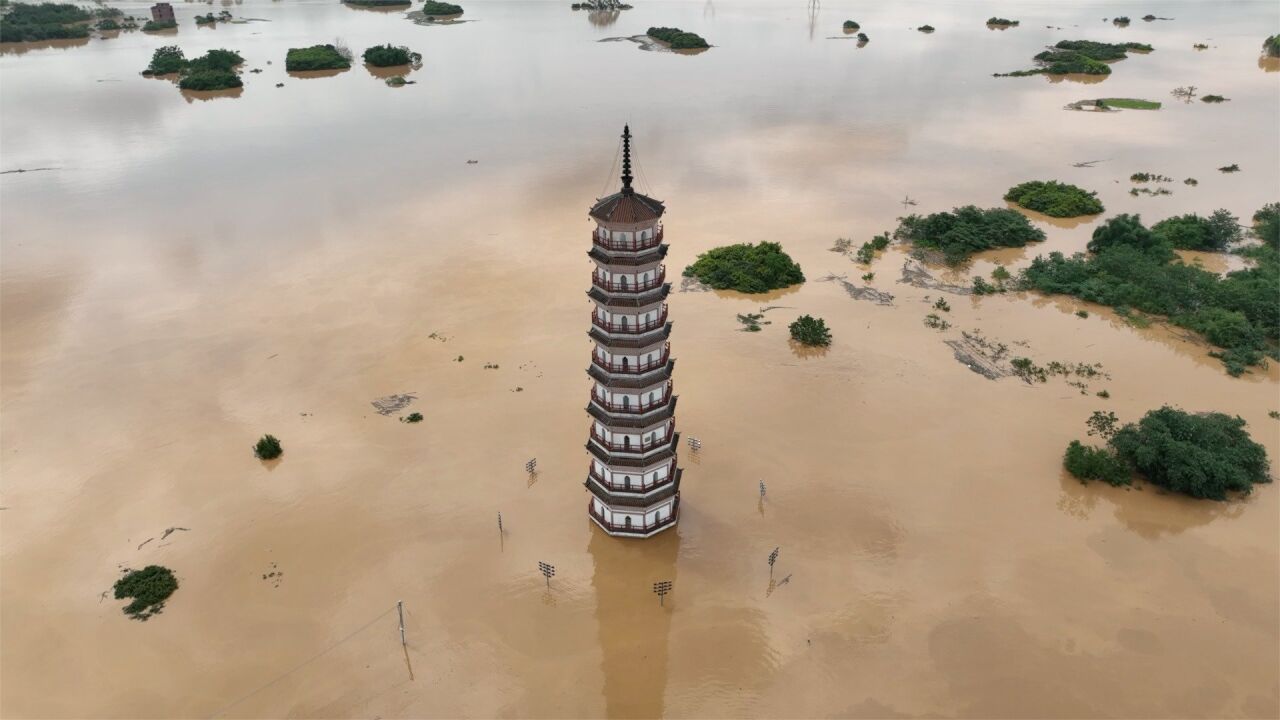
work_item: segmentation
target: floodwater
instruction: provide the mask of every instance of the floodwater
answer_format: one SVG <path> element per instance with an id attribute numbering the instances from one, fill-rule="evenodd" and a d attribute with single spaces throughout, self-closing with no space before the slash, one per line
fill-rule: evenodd
<path id="1" fill-rule="evenodd" d="M 248 22 L 197 30 L 190 17 L 206 5 L 178 5 L 179 32 L 0 50 L 0 170 L 53 168 L 0 176 L 2 259 L 0 713 L 6 717 L 918 717 L 1274 717 L 1280 714 L 1280 512 L 1274 485 L 1232 503 L 1193 502 L 1146 489 L 1082 486 L 1061 471 L 1061 452 L 1097 408 L 1129 421 L 1162 404 L 1239 414 L 1273 458 L 1280 458 L 1278 370 L 1230 379 L 1203 346 L 1159 325 L 1139 330 L 1111 312 L 1059 297 L 950 295 L 949 331 L 922 325 L 939 293 L 897 282 L 905 255 L 894 248 L 874 261 L 872 286 L 895 296 L 891 307 L 851 298 L 832 273 L 859 285 L 867 269 L 828 249 L 839 236 L 865 241 L 905 212 L 1002 205 L 1003 190 L 1023 180 L 1059 178 L 1097 191 L 1110 212 L 1140 212 L 1147 221 L 1223 207 L 1242 217 L 1280 196 L 1280 76 L 1258 58 L 1261 40 L 1280 23 L 1274 2 L 1153 2 L 1140 8 L 1091 3 L 904 2 L 869 4 L 641 0 L 615 17 L 570 11 L 567 2 L 470 1 L 464 23 L 437 27 L 329 2 L 225 3 Z M 634 130 L 641 188 L 666 202 L 671 274 L 720 243 L 777 240 L 802 264 L 810 282 L 763 298 L 694 291 L 671 296 L 680 430 L 703 444 L 686 465 L 680 526 L 647 542 L 604 537 L 586 517 L 588 206 L 618 183 L 609 173 L 623 122 Z M 415 85 L 395 89 L 358 67 L 331 77 L 296 79 L 283 72 L 285 48 L 338 39 L 356 51 L 388 41 L 423 53 Z M 1037 362 L 1101 362 L 1108 377 L 1077 387 L 985 379 L 955 360 L 945 341 L 975 329 Z M 170 81 L 139 77 L 155 46 L 238 49 L 252 69 L 239 96 L 190 101 Z M 1043 45 L 1074 38 L 1151 42 L 1157 51 L 1122 60 L 1100 84 L 990 76 L 1026 66 Z M 161 615 L 138 624 L 107 593 L 122 567 L 171 566 L 182 584 Z M 1049 236 L 1040 246 L 989 254 L 939 277 L 958 283 L 1051 250 L 1082 250 L 1096 222 L 1040 223 Z M 700 32 L 716 47 L 692 57 L 597 40 L 638 34 L 655 24 Z M 785 325 L 803 313 L 825 317 L 836 338 L 827 352 L 793 352 Z M 1160 112 L 1068 113 L 1066 103 L 1097 96 L 1162 99 Z M 1168 197 L 1130 197 L 1128 175 L 1144 170 L 1177 178 Z M 375 413 L 371 400 L 415 392 L 420 425 Z M 1177 102 L 1168 92 L 1184 84 L 1232 98 L 1222 105 Z M 284 458 L 265 466 L 249 450 L 268 431 L 283 440 Z M 735 315 L 771 305 L 761 333 L 741 333 Z M 872 42 L 832 40 L 852 17 Z M 1021 28 L 987 30 L 989 15 L 1020 18 Z M 662 607 L 650 587 L 659 579 L 675 583 Z M 395 605 L 404 601 L 407 648 L 401 649 Z M 1102 21 L 1123 10 L 1136 17 L 1127 29 Z M 536 563 L 556 565 L 548 588 Z"/>

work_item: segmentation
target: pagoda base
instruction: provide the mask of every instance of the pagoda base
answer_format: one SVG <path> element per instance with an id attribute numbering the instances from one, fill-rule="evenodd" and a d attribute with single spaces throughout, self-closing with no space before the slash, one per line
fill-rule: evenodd
<path id="1" fill-rule="evenodd" d="M 674 527 L 678 524 L 679 516 L 679 500 L 677 496 L 670 515 L 650 525 L 630 525 L 613 523 L 607 520 L 595 511 L 594 502 L 588 501 L 588 513 L 594 523 L 598 525 L 603 531 L 612 536 L 619 537 L 647 538 Z"/>

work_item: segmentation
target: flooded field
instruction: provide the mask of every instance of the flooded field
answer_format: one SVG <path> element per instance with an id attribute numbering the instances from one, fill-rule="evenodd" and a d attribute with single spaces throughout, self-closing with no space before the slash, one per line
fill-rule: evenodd
<path id="1" fill-rule="evenodd" d="M 571 11 L 567 2 L 464 1 L 466 22 L 436 26 L 331 2 L 250 1 L 212 6 L 257 21 L 198 29 L 191 18 L 210 5 L 179 3 L 177 33 L 0 47 L 0 715 L 7 717 L 1276 717 L 1280 712 L 1280 501 L 1274 484 L 1227 504 L 1077 482 L 1062 470 L 1062 451 L 1095 409 L 1132 421 L 1161 404 L 1240 415 L 1276 463 L 1280 450 L 1280 369 L 1230 378 L 1201 342 L 1158 324 L 1139 330 L 1109 310 L 1061 297 L 948 295 L 950 330 L 923 326 L 940 291 L 900 282 L 907 254 L 894 245 L 868 269 L 829 249 L 840 236 L 861 244 L 908 212 L 1002 206 L 1005 189 L 1029 179 L 1059 179 L 1097 191 L 1109 214 L 1139 212 L 1146 221 L 1222 207 L 1243 218 L 1280 197 L 1280 68 L 1259 60 L 1260 42 L 1280 26 L 1276 3 L 978 3 L 646 2 L 612 15 Z M 589 204 L 618 186 L 610 172 L 623 122 L 632 123 L 641 190 L 665 201 L 669 278 L 712 246 L 776 240 L 802 265 L 809 282 L 765 296 L 676 291 L 670 298 L 679 430 L 703 445 L 680 453 L 685 469 L 679 527 L 645 542 L 605 537 L 586 516 Z M 423 53 L 412 85 L 394 89 L 361 65 L 325 78 L 287 75 L 285 49 L 337 40 L 356 51 L 387 41 Z M 1036 361 L 1101 363 L 1109 379 L 1091 379 L 1087 395 L 1061 381 L 987 380 L 954 357 L 963 330 L 1006 344 Z M 245 88 L 234 97 L 185 97 L 171 81 L 138 76 L 157 46 L 178 43 L 189 57 L 223 46 L 246 57 Z M 1102 83 L 1000 77 L 1059 39 L 1147 42 L 1157 49 L 1116 63 Z M 923 268 L 939 282 L 963 286 L 1000 263 L 1017 270 L 1042 252 L 1082 250 L 1097 222 L 1036 219 L 1046 242 L 978 256 L 966 269 Z M 139 624 L 108 593 L 121 567 L 170 566 L 182 584 L 160 615 Z M 652 24 L 695 30 L 714 46 L 694 57 L 601 40 L 642 34 Z M 825 353 L 793 351 L 785 326 L 801 313 L 825 317 L 835 341 Z M 1071 112 L 1064 105 L 1095 96 L 1161 100 L 1160 111 Z M 1135 171 L 1173 176 L 1170 196 L 1130 196 Z M 370 403 L 407 393 L 424 422 L 403 424 Z M 264 432 L 282 439 L 284 458 L 265 465 L 249 449 Z M 1231 101 L 1182 104 L 1169 91 L 1188 84 Z M 742 333 L 734 315 L 767 307 L 761 333 Z M 888 305 L 853 297 L 840 279 L 893 296 Z M 850 17 L 871 37 L 863 48 L 841 37 Z M 408 650 L 401 649 L 395 603 L 404 601 Z M 1020 19 L 1017 29 L 988 30 L 992 14 Z M 1239 259 L 1205 256 L 1208 270 L 1239 267 Z M 662 608 L 650 585 L 674 582 Z M 1103 20 L 1122 11 L 1136 16 L 1127 28 Z M 548 589 L 536 563 L 557 566 Z"/>

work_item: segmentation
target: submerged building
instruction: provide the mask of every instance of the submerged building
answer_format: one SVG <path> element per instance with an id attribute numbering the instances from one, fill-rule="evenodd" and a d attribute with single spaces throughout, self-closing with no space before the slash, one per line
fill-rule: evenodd
<path id="1" fill-rule="evenodd" d="M 589 373 L 593 386 L 587 410 L 592 420 L 587 448 L 591 456 L 586 486 L 590 492 L 589 515 L 604 531 L 614 536 L 647 537 L 674 526 L 678 520 L 681 470 L 677 465 L 678 434 L 675 430 L 672 374 L 675 362 L 670 355 L 668 310 L 666 300 L 670 292 L 663 263 L 668 247 L 663 241 L 664 203 L 636 192 L 632 186 L 629 125 L 623 132 L 622 186 L 620 191 L 598 201 L 588 212 L 596 224 L 589 256 L 595 264 L 589 296 L 594 305 L 589 335 L 594 344 Z"/>

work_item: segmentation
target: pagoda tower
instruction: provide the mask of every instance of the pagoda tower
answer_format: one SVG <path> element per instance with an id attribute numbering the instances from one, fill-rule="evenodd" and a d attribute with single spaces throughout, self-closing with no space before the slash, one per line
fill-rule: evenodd
<path id="1" fill-rule="evenodd" d="M 621 191 L 599 200 L 588 212 L 596 223 L 589 256 L 595 265 L 589 296 L 594 305 L 589 333 L 594 346 L 589 373 L 593 387 L 587 411 L 592 419 L 587 448 L 591 456 L 586 486 L 591 494 L 588 508 L 590 516 L 608 535 L 646 538 L 675 525 L 678 519 L 680 476 L 676 453 L 679 436 L 674 426 L 675 397 L 671 386 L 674 361 L 670 356 L 669 338 L 671 331 L 666 300 L 672 286 L 666 282 L 663 262 L 669 247 L 663 243 L 663 203 L 633 190 L 630 151 L 631 136 L 628 125 L 624 130 Z"/>

